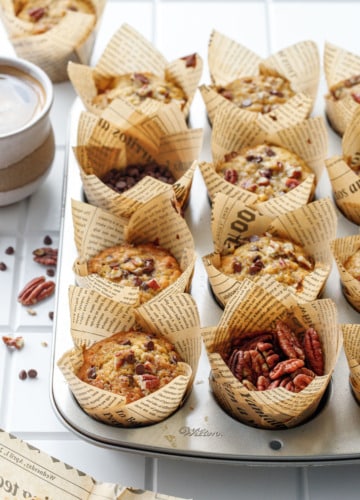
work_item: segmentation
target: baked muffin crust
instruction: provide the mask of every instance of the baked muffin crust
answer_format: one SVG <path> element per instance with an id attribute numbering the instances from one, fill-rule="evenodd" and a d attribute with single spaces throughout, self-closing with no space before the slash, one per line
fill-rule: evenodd
<path id="1" fill-rule="evenodd" d="M 93 386 L 125 397 L 127 404 L 146 396 L 163 387 L 176 377 L 185 373 L 178 363 L 183 360 L 175 348 L 165 337 L 161 337 L 152 333 L 147 333 L 139 331 L 129 331 L 127 332 L 119 332 L 94 344 L 83 352 L 83 363 L 76 374 L 78 378 Z"/>
<path id="2" fill-rule="evenodd" d="M 136 245 L 126 244 L 110 247 L 103 250 L 97 255 L 88 260 L 87 266 L 89 274 L 96 273 L 103 278 L 119 283 L 125 286 L 138 287 L 140 294 L 140 302 L 143 303 L 152 298 L 168 286 L 178 279 L 182 272 L 180 267 L 174 256 L 167 250 L 159 246 L 152 243 L 145 243 Z"/>
<path id="3" fill-rule="evenodd" d="M 244 148 L 239 152 L 234 152 L 225 156 L 225 160 L 216 166 L 216 171 L 227 181 L 241 188 L 245 189 L 254 193 L 258 196 L 259 202 L 263 202 L 275 197 L 283 195 L 287 193 L 305 180 L 311 172 L 310 167 L 297 155 L 280 146 L 262 144 Z"/>

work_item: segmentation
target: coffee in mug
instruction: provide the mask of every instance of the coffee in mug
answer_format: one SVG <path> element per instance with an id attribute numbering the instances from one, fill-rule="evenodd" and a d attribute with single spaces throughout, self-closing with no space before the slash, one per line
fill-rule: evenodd
<path id="1" fill-rule="evenodd" d="M 4 135 L 15 132 L 27 125 L 40 113 L 44 106 L 46 98 L 44 90 L 40 82 L 28 74 L 12 66 L 0 65 L 0 135 Z"/>

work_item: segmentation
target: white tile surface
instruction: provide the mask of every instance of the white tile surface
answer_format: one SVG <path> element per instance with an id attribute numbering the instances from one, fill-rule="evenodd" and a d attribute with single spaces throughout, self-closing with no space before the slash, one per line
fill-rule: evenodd
<path id="1" fill-rule="evenodd" d="M 157 489 L 162 492 L 198 500 L 268 499 L 313 500 L 358 499 L 359 483 L 358 464 L 316 467 L 256 467 L 221 465 L 169 459 L 146 459 L 142 456 L 99 447 L 77 437 L 57 419 L 50 402 L 50 385 L 52 325 L 47 313 L 54 308 L 54 297 L 35 307 L 37 315 L 31 316 L 16 300 L 20 287 L 40 270 L 32 260 L 31 251 L 41 245 L 43 237 L 48 234 L 53 238 L 54 246 L 58 244 L 65 151 L 69 113 L 75 94 L 69 82 L 55 85 L 55 98 L 51 115 L 57 147 L 53 166 L 46 181 L 32 197 L 12 206 L 0 208 L 0 261 L 6 262 L 8 269 L 0 274 L 0 334 L 24 335 L 25 347 L 22 351 L 11 352 L 0 343 L 0 426 L 39 447 L 50 454 L 95 477 L 99 480 Z M 301 40 L 311 39 L 317 42 L 321 53 L 324 41 L 328 40 L 355 53 L 359 51 L 358 38 L 358 22 L 360 15 L 360 1 L 290 1 L 274 0 L 252 1 L 158 0 L 134 1 L 108 0 L 92 59 L 94 65 L 110 37 L 123 22 L 128 22 L 156 44 L 168 60 L 196 51 L 202 55 L 205 64 L 202 82 L 209 82 L 207 67 L 207 45 L 211 30 L 215 29 L 233 38 L 264 57 L 273 52 Z M 195 127 L 204 127 L 204 146 L 200 159 L 210 159 L 210 132 L 200 95 L 196 94 L 190 122 Z M 37 380 L 18 380 L 19 370 L 35 367 L 39 372 Z M 326 90 L 322 76 L 314 114 L 324 115 L 322 96 Z M 329 129 L 329 155 L 333 154 L 341 147 L 341 140 Z M 12 49 L 0 24 L 0 54 L 9 54 Z M 199 226 L 208 222 L 208 214 L 195 214 Z M 5 255 L 5 249 L 11 245 L 17 250 L 14 256 Z"/>

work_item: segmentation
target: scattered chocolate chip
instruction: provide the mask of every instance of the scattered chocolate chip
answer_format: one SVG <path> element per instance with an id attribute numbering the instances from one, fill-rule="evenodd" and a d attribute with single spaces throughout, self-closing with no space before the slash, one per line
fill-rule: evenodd
<path id="1" fill-rule="evenodd" d="M 38 374 L 36 370 L 34 369 L 29 369 L 27 373 L 27 374 L 29 377 L 30 378 L 36 378 Z"/>
<path id="2" fill-rule="evenodd" d="M 50 320 L 53 320 L 54 318 L 54 312 L 52 311 L 51 310 L 48 314 Z"/>
<path id="3" fill-rule="evenodd" d="M 52 238 L 48 235 L 47 234 L 44 238 L 43 243 L 46 245 L 51 245 L 52 243 Z"/>
<path id="4" fill-rule="evenodd" d="M 47 269 L 46 272 L 47 276 L 52 277 L 54 277 L 55 273 L 55 270 L 50 268 L 51 269 Z"/>
<path id="5" fill-rule="evenodd" d="M 10 246 L 5 250 L 5 254 L 10 255 L 14 254 L 15 253 L 15 249 L 11 246 Z"/>
<path id="6" fill-rule="evenodd" d="M 27 374 L 25 370 L 21 370 L 19 373 L 19 375 L 18 375 L 20 380 L 25 380 L 27 378 Z"/>
<path id="7" fill-rule="evenodd" d="M 0 262 L 0 271 L 5 271 L 7 268 L 6 264 L 4 262 Z"/>

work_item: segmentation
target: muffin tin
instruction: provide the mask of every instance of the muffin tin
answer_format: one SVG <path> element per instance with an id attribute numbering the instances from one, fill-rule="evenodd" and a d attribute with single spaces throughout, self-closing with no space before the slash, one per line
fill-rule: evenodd
<path id="1" fill-rule="evenodd" d="M 72 198 L 84 200 L 79 170 L 71 148 L 76 143 L 77 119 L 83 107 L 77 98 L 72 109 L 66 158 L 62 213 L 61 241 L 59 251 L 59 261 L 52 361 L 51 399 L 55 412 L 64 425 L 82 438 L 100 446 L 151 456 L 168 456 L 207 462 L 279 465 L 347 463 L 357 463 L 360 459 L 360 408 L 351 391 L 348 366 L 342 350 L 329 387 L 315 415 L 308 422 L 291 429 L 277 431 L 257 429 L 238 422 L 222 410 L 215 400 L 209 386 L 210 369 L 204 348 L 202 353 L 192 392 L 182 407 L 169 418 L 155 425 L 130 429 L 106 425 L 91 418 L 79 407 L 56 364 L 61 355 L 72 346 L 68 297 L 68 286 L 75 283 L 72 265 L 76 257 L 70 204 Z M 191 199 L 184 215 L 194 236 L 198 258 L 196 263 L 191 293 L 197 303 L 202 326 L 216 325 L 221 315 L 222 311 L 213 298 L 201 260 L 202 256 L 212 251 L 212 241 L 210 229 L 210 206 L 205 185 L 198 168 L 194 175 Z M 337 270 L 334 264 L 322 296 L 332 298 L 337 305 L 339 323 L 359 323 L 359 315 L 344 298 Z M 336 209 L 338 216 L 338 237 L 358 233 L 358 226 L 350 222 Z M 316 192 L 317 197 L 332 197 L 330 184 L 325 169 Z"/>

